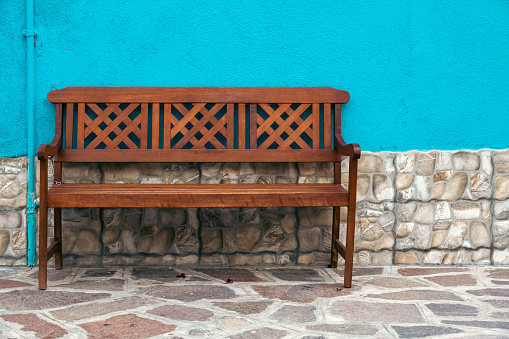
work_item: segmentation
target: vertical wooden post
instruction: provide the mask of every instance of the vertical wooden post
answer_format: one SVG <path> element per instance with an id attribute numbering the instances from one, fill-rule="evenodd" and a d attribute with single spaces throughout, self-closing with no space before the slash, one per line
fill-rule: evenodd
<path id="1" fill-rule="evenodd" d="M 47 201 L 46 196 L 48 188 L 48 159 L 46 158 L 40 161 L 40 196 L 39 219 L 39 280 L 39 289 L 47 289 L 47 223 L 48 219 L 47 210 Z"/>
<path id="2" fill-rule="evenodd" d="M 63 264 L 62 255 L 62 240 L 61 217 L 61 208 L 54 208 L 54 233 L 55 241 L 58 241 L 57 246 L 55 254 L 55 269 L 62 269 Z M 58 182 L 62 181 L 62 162 L 54 162 L 54 181 Z"/>

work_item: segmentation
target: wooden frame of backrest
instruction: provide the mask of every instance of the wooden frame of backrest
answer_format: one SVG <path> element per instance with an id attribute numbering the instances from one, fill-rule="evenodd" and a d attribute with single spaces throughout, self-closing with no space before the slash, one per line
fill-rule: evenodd
<path id="1" fill-rule="evenodd" d="M 202 162 L 330 162 L 340 161 L 340 154 L 334 148 L 332 134 L 329 129 L 334 128 L 334 135 L 340 135 L 341 123 L 341 103 L 347 102 L 349 98 L 348 92 L 325 87 L 143 87 L 68 87 L 60 90 L 52 91 L 48 94 L 49 101 L 56 104 L 56 139 L 62 138 L 66 129 L 64 145 L 72 144 L 73 132 L 73 111 L 78 108 L 78 126 L 85 126 L 85 106 L 94 108 L 97 103 L 135 104 L 141 107 L 140 122 L 141 129 L 137 132 L 140 138 L 140 149 L 84 149 L 84 129 L 78 130 L 77 149 L 62 148 L 62 140 L 59 144 L 59 151 L 55 155 L 56 162 L 195 162 L 197 158 Z M 245 121 L 243 113 L 238 115 L 238 148 L 233 150 L 233 128 L 226 129 L 228 147 L 224 149 L 191 149 L 171 148 L 170 141 L 164 135 L 164 140 L 160 146 L 158 125 L 162 123 L 173 126 L 171 111 L 172 107 L 183 111 L 182 103 L 193 103 L 202 107 L 207 103 L 224 105 L 228 113 L 227 124 L 233 124 L 233 110 L 249 111 L 249 122 Z M 257 124 L 257 109 L 271 110 L 269 104 L 280 104 L 278 111 L 286 109 L 292 112 L 290 104 L 300 104 L 313 110 L 312 127 L 319 125 L 317 109 L 322 109 L 325 129 L 322 136 L 325 149 L 321 149 L 317 140 L 319 129 L 315 128 L 311 131 L 313 140 L 312 153 L 307 149 L 272 149 L 259 149 L 256 144 L 258 130 L 252 127 Z M 151 129 L 151 143 L 164 149 L 147 149 L 148 129 Z M 148 111 L 149 104 L 153 113 L 151 125 L 149 127 Z M 163 119 L 169 121 L 160 121 L 159 111 L 164 110 Z M 335 112 L 333 127 L 331 120 L 331 109 Z M 266 123 L 264 127 L 269 132 L 275 132 Z M 114 129 L 100 131 L 104 136 Z M 298 117 L 296 121 L 299 125 L 304 122 Z M 98 124 L 86 128 L 87 130 L 96 128 Z M 246 137 L 248 132 L 250 136 L 249 146 Z M 248 122 L 251 129 L 244 130 Z M 184 127 L 183 132 L 191 132 Z M 63 118 L 64 110 L 66 115 L 65 122 Z M 185 141 L 193 137 L 188 135 Z M 285 123 L 278 117 L 280 123 Z"/>

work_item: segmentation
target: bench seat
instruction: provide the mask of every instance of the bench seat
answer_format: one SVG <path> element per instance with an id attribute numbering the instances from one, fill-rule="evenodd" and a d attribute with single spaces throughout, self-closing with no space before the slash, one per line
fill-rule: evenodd
<path id="1" fill-rule="evenodd" d="M 162 184 L 62 184 L 53 186 L 47 193 L 48 207 L 59 208 L 80 208 L 103 207 L 107 208 L 122 207 L 253 207 L 290 206 L 294 207 L 305 206 L 346 206 L 349 193 L 339 184 L 251 184 L 247 185 L 229 184 L 184 184 L 180 185 Z"/>

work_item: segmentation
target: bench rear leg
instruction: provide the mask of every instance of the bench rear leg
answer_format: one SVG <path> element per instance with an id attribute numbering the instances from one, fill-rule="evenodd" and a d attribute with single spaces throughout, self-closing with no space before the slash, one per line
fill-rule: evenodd
<path id="1" fill-rule="evenodd" d="M 63 264 L 62 257 L 62 242 L 61 219 L 61 208 L 55 208 L 54 211 L 54 233 L 55 239 L 58 243 L 57 248 L 54 255 L 55 255 L 55 269 L 59 270 L 62 269 Z"/>
<path id="2" fill-rule="evenodd" d="M 43 290 L 47 288 L 47 218 L 47 208 L 45 202 L 41 201 L 39 212 L 39 268 L 38 285 L 39 289 Z"/>
<path id="3" fill-rule="evenodd" d="M 339 240 L 340 228 L 340 207 L 336 206 L 333 209 L 332 235 L 331 254 L 331 262 L 330 267 L 333 268 L 337 268 L 338 264 L 338 258 L 339 254 L 336 248 L 336 240 Z"/>

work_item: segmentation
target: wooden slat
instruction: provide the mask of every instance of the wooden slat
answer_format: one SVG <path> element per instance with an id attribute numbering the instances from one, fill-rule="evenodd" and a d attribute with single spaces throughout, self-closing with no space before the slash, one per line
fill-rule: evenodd
<path id="1" fill-rule="evenodd" d="M 238 111 L 237 109 L 238 115 L 238 148 L 241 149 L 245 149 L 246 147 L 246 124 L 245 117 L 246 113 L 245 108 L 245 104 L 238 104 Z"/>
<path id="2" fill-rule="evenodd" d="M 159 103 L 153 103 L 152 106 L 152 130 L 151 128 L 152 136 L 152 149 L 159 149 L 159 132 L 160 126 L 159 122 L 160 112 L 160 107 Z"/>
<path id="3" fill-rule="evenodd" d="M 313 104 L 312 107 L 312 129 L 313 133 L 312 138 L 312 148 L 315 149 L 319 149 L 320 147 L 320 115 L 319 104 Z"/>
<path id="4" fill-rule="evenodd" d="M 258 117 L 257 108 L 257 104 L 250 104 L 250 110 L 249 114 L 250 124 L 249 128 L 250 136 L 250 149 L 255 150 L 253 149 L 257 149 L 257 115 Z"/>
<path id="5" fill-rule="evenodd" d="M 332 132 L 331 127 L 332 129 L 331 122 L 331 105 L 329 104 L 324 104 L 324 148 L 329 150 L 332 146 L 331 139 L 332 141 Z"/>
<path id="6" fill-rule="evenodd" d="M 172 114 L 171 113 L 171 104 L 164 104 L 164 122 L 163 131 L 164 143 L 163 148 L 167 150 L 171 149 L 172 126 L 171 121 Z"/>
<path id="7" fill-rule="evenodd" d="M 346 248 L 338 239 L 334 239 L 334 247 L 338 254 L 342 256 L 340 257 L 346 258 Z"/>
<path id="8" fill-rule="evenodd" d="M 152 184 L 63 184 L 52 187 L 48 193 L 48 207 L 55 207 L 204 207 L 249 207 L 256 206 L 260 207 L 279 206 L 341 206 L 347 203 L 347 193 L 340 185 L 328 184 L 274 184 L 270 185 L 258 184 L 243 185 L 231 184 L 188 184 L 184 185 Z"/>
<path id="9" fill-rule="evenodd" d="M 226 148 L 230 149 L 234 149 L 234 104 L 227 104 L 227 118 L 226 125 L 227 133 L 226 131 L 227 146 Z"/>
<path id="10" fill-rule="evenodd" d="M 337 151 L 332 149 L 324 150 L 314 150 L 312 153 L 307 150 L 292 149 L 282 150 L 275 149 L 261 150 L 254 149 L 242 150 L 185 149 L 159 150 L 111 150 L 107 149 L 87 150 L 64 150 L 58 152 L 55 157 L 55 161 L 69 162 L 198 162 L 238 162 L 330 162 L 337 161 L 342 158 Z"/>
<path id="11" fill-rule="evenodd" d="M 147 149 L 148 141 L 148 104 L 144 103 L 142 104 L 141 105 L 141 120 L 140 124 L 141 130 L 140 145 L 140 149 Z"/>
<path id="12" fill-rule="evenodd" d="M 67 103 L 66 108 L 66 121 L 65 142 L 65 148 L 67 148 L 72 149 L 73 145 L 72 146 L 73 138 L 74 114 L 74 104 L 72 103 Z"/>
<path id="13" fill-rule="evenodd" d="M 74 102 L 78 103 L 89 102 L 130 102 L 145 103 L 158 102 L 163 103 L 202 102 L 245 103 L 346 103 L 350 97 L 348 92 L 327 87 L 69 87 L 49 92 L 48 100 L 53 103 L 63 103 Z"/>
<path id="14" fill-rule="evenodd" d="M 48 247 L 47 252 L 47 260 L 49 260 L 55 253 L 58 249 L 59 245 L 59 242 L 57 241 L 53 241 L 51 245 Z"/>
<path id="15" fill-rule="evenodd" d="M 85 122 L 85 104 L 83 103 L 78 103 L 78 116 L 77 137 L 77 149 L 84 149 L 84 142 L 85 136 L 84 138 Z"/>
<path id="16" fill-rule="evenodd" d="M 138 127 L 138 125 L 142 124 L 142 116 L 140 115 L 134 119 L 130 125 L 126 126 L 124 130 L 114 139 L 109 142 L 106 147 L 106 149 L 113 149 L 117 148 L 120 143 L 128 139 L 128 135 L 136 128 Z M 143 146 L 143 143 L 140 143 L 140 146 Z M 106 137 L 103 141 L 103 143 L 106 139 Z M 146 138 L 145 137 L 145 141 L 146 143 Z M 145 145 L 145 150 L 146 148 L 146 144 Z"/>
<path id="17" fill-rule="evenodd" d="M 335 113 L 334 111 L 335 116 L 334 120 L 335 128 L 335 133 L 333 134 L 337 134 L 341 135 L 341 106 L 340 104 L 336 104 L 335 107 Z"/>

